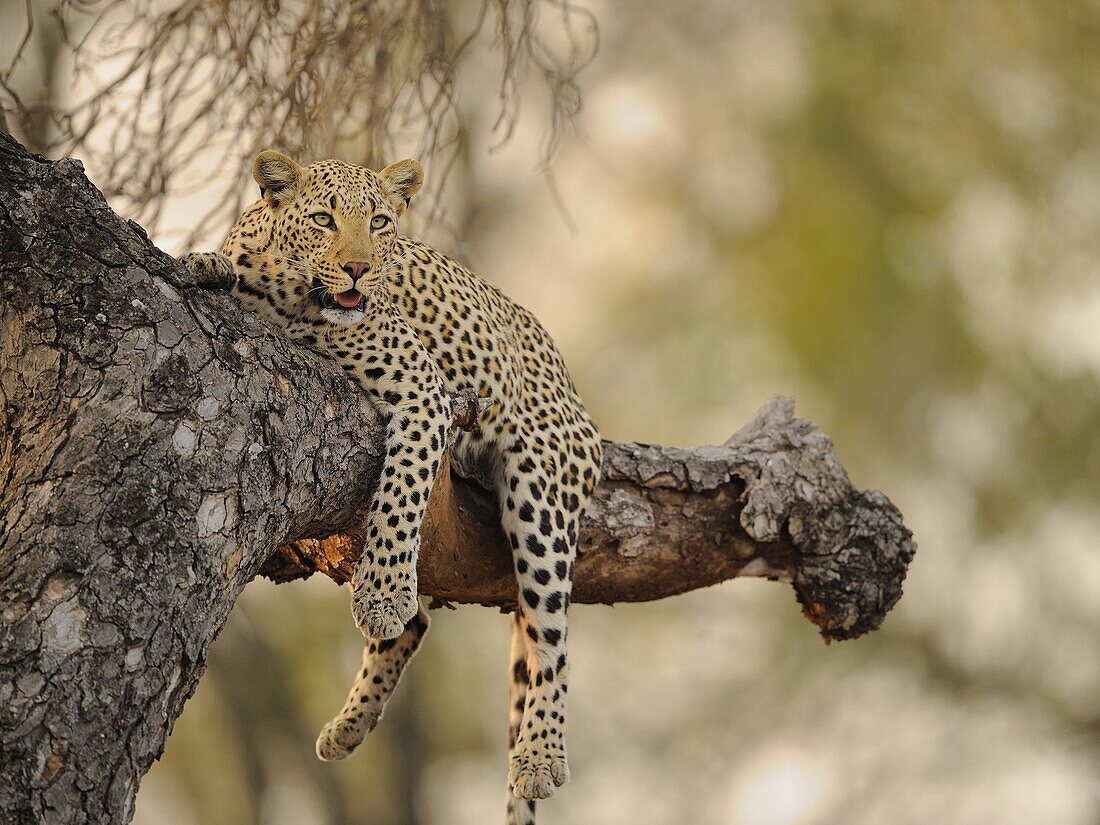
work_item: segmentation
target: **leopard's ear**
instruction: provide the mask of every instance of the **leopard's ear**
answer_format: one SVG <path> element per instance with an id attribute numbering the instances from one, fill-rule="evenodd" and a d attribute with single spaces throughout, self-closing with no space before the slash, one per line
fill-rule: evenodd
<path id="1" fill-rule="evenodd" d="M 411 159 L 406 159 L 390 165 L 378 173 L 381 183 L 398 215 L 402 214 L 407 208 L 412 196 L 416 194 L 422 186 L 424 178 L 424 172 L 420 163 Z"/>
<path id="2" fill-rule="evenodd" d="M 252 169 L 253 176 L 260 188 L 260 194 L 272 208 L 278 208 L 293 200 L 301 184 L 304 170 L 294 160 L 283 154 L 273 150 L 265 150 L 256 156 Z"/>

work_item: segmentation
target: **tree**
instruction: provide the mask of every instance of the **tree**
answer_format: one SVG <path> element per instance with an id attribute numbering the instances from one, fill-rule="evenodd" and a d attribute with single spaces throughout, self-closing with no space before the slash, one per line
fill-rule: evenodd
<path id="1" fill-rule="evenodd" d="M 243 312 L 228 296 L 197 289 L 181 266 L 150 243 L 141 227 L 114 214 L 75 161 L 33 157 L 8 135 L 0 135 L 0 354 L 2 503 L 0 633 L 0 806 L 18 822 L 128 821 L 140 779 L 157 755 L 203 671 L 207 651 L 246 583 L 261 572 L 283 580 L 319 569 L 345 580 L 355 534 L 378 473 L 383 433 L 367 403 L 329 363 L 293 345 L 259 319 Z M 914 546 L 898 512 L 883 494 L 853 490 L 827 438 L 793 415 L 791 402 L 775 398 L 724 445 L 691 450 L 608 443 L 604 480 L 585 520 L 575 588 L 578 603 L 655 599 L 741 575 L 786 579 L 825 638 L 849 638 L 877 627 L 897 599 Z M 433 492 L 420 566 L 421 594 L 441 600 L 508 606 L 514 597 L 507 558 L 485 493 L 444 468 Z"/>

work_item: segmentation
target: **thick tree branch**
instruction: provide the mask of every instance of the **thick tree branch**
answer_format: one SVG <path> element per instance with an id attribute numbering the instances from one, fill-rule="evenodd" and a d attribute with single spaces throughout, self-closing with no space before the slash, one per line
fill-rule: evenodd
<path id="1" fill-rule="evenodd" d="M 802 605 L 827 639 L 851 638 L 876 627 L 901 594 L 901 582 L 914 546 L 898 512 L 883 494 L 853 489 L 829 439 L 804 420 L 793 418 L 793 400 L 774 396 L 745 427 L 724 445 L 687 449 L 605 442 L 604 479 L 583 521 L 581 554 L 575 573 L 575 602 L 590 603 L 654 600 L 741 576 L 761 576 L 791 582 Z M 516 596 L 511 557 L 500 532 L 494 504 L 484 490 L 444 468 L 436 487 L 424 533 L 424 556 L 419 567 L 421 592 L 444 602 L 476 603 L 511 608 Z M 341 583 L 349 580 L 363 542 L 355 531 L 321 540 L 302 540 L 280 550 L 260 571 L 278 582 L 322 572 Z"/>
<path id="2" fill-rule="evenodd" d="M 0 810 L 13 822 L 127 822 L 137 788 L 201 675 L 207 650 L 245 584 L 261 571 L 281 579 L 320 569 L 341 581 L 357 548 L 354 537 L 379 470 L 383 432 L 370 407 L 331 363 L 296 347 L 225 295 L 203 291 L 135 225 L 115 216 L 73 160 L 54 162 L 28 155 L 11 137 L 0 134 Z M 604 481 L 584 523 L 575 590 L 578 601 L 642 600 L 670 595 L 739 575 L 770 575 L 791 580 L 804 606 L 827 638 L 846 638 L 876 627 L 896 600 L 913 545 L 897 511 L 882 494 L 853 491 L 827 439 L 806 422 L 791 418 L 790 402 L 774 400 L 727 445 L 692 450 L 608 444 Z M 424 533 L 421 587 L 438 600 L 508 605 L 514 595 L 510 567 L 487 495 L 445 470 L 437 484 Z"/>

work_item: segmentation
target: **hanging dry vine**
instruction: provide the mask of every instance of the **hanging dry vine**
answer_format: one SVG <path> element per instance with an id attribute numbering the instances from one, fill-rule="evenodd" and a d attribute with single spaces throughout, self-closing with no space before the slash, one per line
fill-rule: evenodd
<path id="1" fill-rule="evenodd" d="M 495 133 L 498 145 L 510 139 L 520 116 L 520 87 L 530 71 L 548 88 L 551 111 L 543 148 L 544 164 L 553 156 L 564 128 L 581 105 L 576 76 L 594 57 L 599 39 L 593 14 L 564 0 L 484 0 L 466 5 L 424 0 L 308 0 L 288 4 L 270 0 L 184 0 L 166 5 L 133 0 L 61 0 L 46 11 L 27 1 L 24 32 L 11 56 L 0 57 L 0 104 L 14 133 L 43 155 L 79 155 L 114 206 L 152 230 L 159 225 L 167 195 L 182 196 L 210 185 L 220 187 L 211 207 L 192 221 L 185 247 L 215 226 L 229 225 L 244 205 L 237 175 L 226 177 L 223 170 L 247 168 L 247 161 L 262 148 L 275 145 L 298 157 L 336 156 L 371 167 L 405 152 L 432 162 L 431 221 L 444 221 L 439 196 L 461 151 L 457 80 L 475 42 L 490 40 L 499 57 Z M 30 48 L 47 24 L 58 39 L 55 53 L 72 55 L 71 82 L 51 84 L 72 92 L 56 98 L 47 86 L 21 90 Z"/>

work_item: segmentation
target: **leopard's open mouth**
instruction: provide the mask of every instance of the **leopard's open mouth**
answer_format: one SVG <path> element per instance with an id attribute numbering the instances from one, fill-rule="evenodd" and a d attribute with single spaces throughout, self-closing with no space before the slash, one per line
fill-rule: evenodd
<path id="1" fill-rule="evenodd" d="M 323 288 L 316 291 L 321 309 L 332 309 L 365 312 L 366 296 L 354 288 L 335 295 Z"/>

